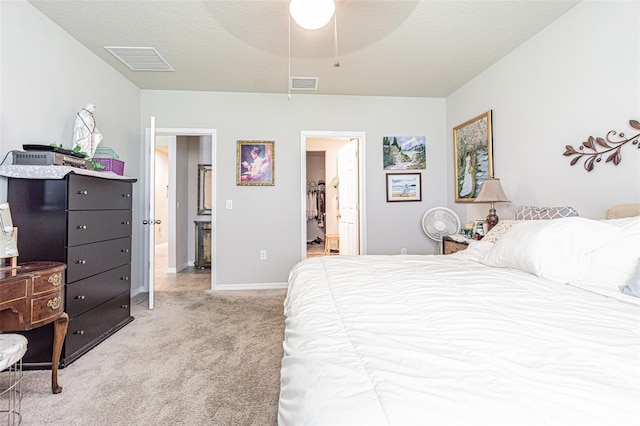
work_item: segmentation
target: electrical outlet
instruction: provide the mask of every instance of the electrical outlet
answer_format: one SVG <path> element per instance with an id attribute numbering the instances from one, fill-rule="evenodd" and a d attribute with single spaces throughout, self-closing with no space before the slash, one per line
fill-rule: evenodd
<path id="1" fill-rule="evenodd" d="M 226 200 L 226 209 L 232 209 L 233 207 L 233 205 L 232 200 Z"/>
<path id="2" fill-rule="evenodd" d="M 267 260 L 267 251 L 265 250 L 260 250 L 260 254 L 259 256 L 260 260 L 264 261 Z"/>
<path id="3" fill-rule="evenodd" d="M 401 248 L 400 250 L 400 254 L 405 255 L 407 254 L 407 248 Z"/>

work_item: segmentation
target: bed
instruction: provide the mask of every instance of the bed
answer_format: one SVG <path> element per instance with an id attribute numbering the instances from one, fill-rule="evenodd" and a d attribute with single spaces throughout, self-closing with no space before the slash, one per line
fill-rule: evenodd
<path id="1" fill-rule="evenodd" d="M 638 283 L 640 276 L 640 216 L 600 221 L 575 217 L 542 221 L 502 221 L 481 241 L 472 243 L 468 249 L 452 255 L 333 256 L 307 259 L 291 269 L 285 308 L 286 322 L 278 417 L 279 425 L 637 425 L 640 418 L 640 303 Z"/>

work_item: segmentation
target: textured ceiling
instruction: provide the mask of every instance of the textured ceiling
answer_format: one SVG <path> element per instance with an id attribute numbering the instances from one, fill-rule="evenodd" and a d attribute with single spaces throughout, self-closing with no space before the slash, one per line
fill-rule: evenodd
<path id="1" fill-rule="evenodd" d="M 425 0 L 416 1 L 394 0 L 336 0 L 339 68 L 336 64 L 333 21 L 325 28 L 315 31 L 302 30 L 288 17 L 288 0 L 232 1 L 188 0 L 175 1 L 105 0 L 29 0 L 35 7 L 141 89 L 284 93 L 288 91 L 289 61 L 289 24 L 291 28 L 291 76 L 319 77 L 318 94 L 442 97 L 447 96 L 511 51 L 577 4 L 577 0 L 532 1 L 528 0 L 463 1 Z M 105 50 L 105 46 L 154 47 L 176 72 L 133 72 Z"/>

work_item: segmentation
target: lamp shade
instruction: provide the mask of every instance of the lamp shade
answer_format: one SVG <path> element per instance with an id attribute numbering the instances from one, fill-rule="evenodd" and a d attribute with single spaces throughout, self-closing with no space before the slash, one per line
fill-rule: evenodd
<path id="1" fill-rule="evenodd" d="M 289 11 L 291 16 L 298 25 L 304 29 L 313 30 L 319 29 L 325 26 L 331 19 L 335 12 L 335 4 L 334 0 L 290 0 Z"/>
<path id="2" fill-rule="evenodd" d="M 498 178 L 489 178 L 484 181 L 481 191 L 478 196 L 475 198 L 474 202 L 510 202 L 504 191 Z"/>

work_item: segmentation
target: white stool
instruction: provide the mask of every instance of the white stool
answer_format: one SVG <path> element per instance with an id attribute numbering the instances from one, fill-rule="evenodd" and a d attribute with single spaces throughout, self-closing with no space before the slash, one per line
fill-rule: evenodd
<path id="1" fill-rule="evenodd" d="M 21 391 L 21 382 L 23 374 L 22 367 L 22 358 L 26 352 L 27 348 L 27 340 L 24 336 L 17 334 L 0 334 L 0 424 L 3 423 L 1 419 L 6 413 L 7 425 L 17 425 L 21 424 L 22 417 L 20 413 L 20 405 L 22 396 Z"/>

